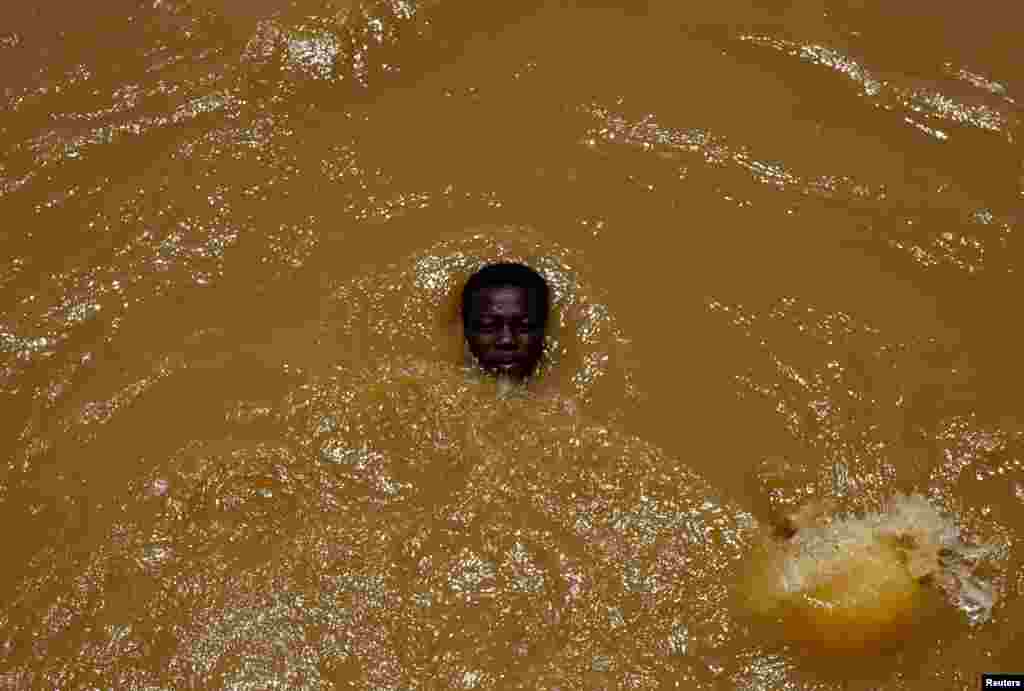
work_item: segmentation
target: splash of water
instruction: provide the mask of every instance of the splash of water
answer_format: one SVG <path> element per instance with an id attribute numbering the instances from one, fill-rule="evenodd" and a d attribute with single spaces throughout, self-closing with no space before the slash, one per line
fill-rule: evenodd
<path id="1" fill-rule="evenodd" d="M 790 623 L 797 637 L 815 640 L 832 649 L 890 637 L 921 604 L 927 587 L 934 586 L 975 625 L 989 620 L 996 598 L 994 587 L 976 574 L 978 563 L 990 550 L 968 544 L 951 516 L 943 515 L 921 495 L 896 495 L 879 511 L 856 516 L 831 515 L 829 503 L 808 504 L 787 519 L 792 534 L 784 540 L 771 539 L 753 571 L 750 602 L 756 610 Z"/>

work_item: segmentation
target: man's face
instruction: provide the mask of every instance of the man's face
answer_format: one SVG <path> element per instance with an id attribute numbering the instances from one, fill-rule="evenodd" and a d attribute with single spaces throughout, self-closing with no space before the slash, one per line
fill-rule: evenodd
<path id="1" fill-rule="evenodd" d="M 472 352 L 484 370 L 497 374 L 504 374 L 516 379 L 522 379 L 533 372 L 542 354 L 544 342 L 544 329 L 540 321 L 541 311 L 538 305 L 531 303 L 527 291 L 517 287 L 491 287 L 482 289 L 471 297 L 468 322 L 465 328 L 465 336 Z"/>

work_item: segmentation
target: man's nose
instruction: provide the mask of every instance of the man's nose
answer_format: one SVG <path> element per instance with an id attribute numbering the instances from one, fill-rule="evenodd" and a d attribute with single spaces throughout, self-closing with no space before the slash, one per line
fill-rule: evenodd
<path id="1" fill-rule="evenodd" d="M 504 324 L 499 330 L 497 338 L 497 344 L 502 346 L 515 345 L 516 339 L 512 329 L 509 324 Z"/>

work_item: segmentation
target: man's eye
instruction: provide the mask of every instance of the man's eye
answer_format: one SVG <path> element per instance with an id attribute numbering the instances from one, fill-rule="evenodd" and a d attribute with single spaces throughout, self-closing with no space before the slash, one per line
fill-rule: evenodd
<path id="1" fill-rule="evenodd" d="M 530 332 L 538 328 L 537 325 L 531 322 L 508 322 L 508 325 L 513 332 L 518 333 L 523 333 Z M 501 328 L 499 322 L 476 322 L 474 325 L 475 330 L 479 332 L 490 333 L 497 331 Z"/>

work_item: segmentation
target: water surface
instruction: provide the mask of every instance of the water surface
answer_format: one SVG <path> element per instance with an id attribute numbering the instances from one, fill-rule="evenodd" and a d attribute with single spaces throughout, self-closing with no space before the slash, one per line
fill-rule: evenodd
<path id="1" fill-rule="evenodd" d="M 672 2 L 363 2 L 118 1 L 5 8 L 0 37 L 4 91 L 0 116 L 0 336 L 3 454 L 0 512 L 7 528 L 0 614 L 0 679 L 8 688 L 229 689 L 661 689 L 970 689 L 984 672 L 1020 672 L 1024 479 L 1016 307 L 1021 199 L 1018 17 L 998 4 L 726 1 L 698 7 Z M 953 519 L 966 543 L 992 547 L 969 566 L 994 592 L 991 608 L 968 598 L 931 597 L 897 639 L 828 657 L 749 614 L 734 589 L 763 529 L 808 501 L 831 500 L 839 511 L 876 511 L 895 492 L 919 493 Z M 528 261 L 553 283 L 556 316 L 544 374 L 527 392 L 506 397 L 464 367 L 457 311 L 458 287 L 477 266 L 499 258 Z"/>

